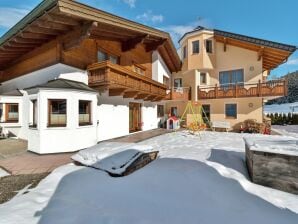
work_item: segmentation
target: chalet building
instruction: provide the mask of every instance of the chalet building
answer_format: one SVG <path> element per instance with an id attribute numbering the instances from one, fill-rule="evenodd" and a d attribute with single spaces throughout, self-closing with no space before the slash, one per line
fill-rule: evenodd
<path id="1" fill-rule="evenodd" d="M 172 75 L 172 83 L 173 89 L 167 98 L 172 100 L 167 103 L 167 111 L 174 115 L 181 116 L 185 108 L 186 102 L 189 100 L 202 102 L 205 113 L 211 122 L 222 121 L 226 123 L 230 123 L 231 127 L 238 128 L 243 121 L 247 119 L 256 119 L 258 123 L 263 121 L 263 105 L 264 101 L 272 98 L 283 96 L 287 94 L 287 84 L 284 80 L 272 81 L 267 81 L 270 71 L 286 61 L 289 56 L 296 50 L 295 46 L 288 45 L 218 30 L 211 30 L 203 27 L 199 27 L 194 30 L 185 34 L 179 41 L 180 47 L 179 53 L 182 61 L 182 70 Z"/>
<path id="2" fill-rule="evenodd" d="M 165 113 L 164 102 L 171 79 L 171 73 L 181 70 L 181 61 L 168 33 L 125 19 L 71 0 L 45 0 L 0 38 L 0 128 L 2 132 L 12 134 L 20 138 L 28 140 L 28 150 L 38 153 L 53 153 L 74 151 L 94 145 L 99 141 L 126 135 L 133 132 L 149 130 L 157 128 Z"/>

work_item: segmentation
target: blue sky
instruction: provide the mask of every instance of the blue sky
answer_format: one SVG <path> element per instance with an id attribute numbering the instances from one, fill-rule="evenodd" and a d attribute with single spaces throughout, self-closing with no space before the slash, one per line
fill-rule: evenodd
<path id="1" fill-rule="evenodd" d="M 156 0 L 78 0 L 81 2 L 129 19 L 137 21 L 170 32 L 175 43 L 182 34 L 200 25 L 210 28 L 215 28 L 223 30 L 289 44 L 298 46 L 297 12 L 298 8 L 298 1 L 294 0 L 245 0 L 227 0 L 223 1 L 217 0 L 172 0 L 168 1 Z M 38 4 L 42 0 L 0 0 L 0 35 L 4 34 L 13 25 Z M 289 58 L 288 62 L 280 66 L 271 73 L 275 76 L 280 76 L 288 72 L 294 71 L 298 70 L 298 51 Z"/>

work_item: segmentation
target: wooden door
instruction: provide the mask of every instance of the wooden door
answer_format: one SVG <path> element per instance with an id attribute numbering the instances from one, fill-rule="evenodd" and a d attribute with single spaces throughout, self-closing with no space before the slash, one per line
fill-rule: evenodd
<path id="1" fill-rule="evenodd" d="M 141 104 L 139 103 L 129 103 L 129 131 L 132 132 L 140 131 L 141 129 L 141 123 L 142 125 L 141 116 Z"/>

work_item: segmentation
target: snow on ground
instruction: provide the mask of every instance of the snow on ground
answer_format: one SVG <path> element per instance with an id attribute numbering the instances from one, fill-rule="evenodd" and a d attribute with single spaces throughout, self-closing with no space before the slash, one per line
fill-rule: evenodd
<path id="1" fill-rule="evenodd" d="M 276 113 L 288 113 L 292 112 L 291 108 L 289 107 L 294 106 L 298 106 L 298 102 L 293 102 L 295 103 L 278 104 L 264 105 L 264 112 L 265 114 Z M 298 113 L 298 108 L 296 108 L 294 112 L 294 113 Z"/>
<path id="2" fill-rule="evenodd" d="M 105 172 L 91 168 L 75 166 L 71 164 L 60 167 L 43 180 L 35 189 L 30 189 L 29 193 L 15 197 L 10 201 L 0 206 L 0 223 L 56 223 L 112 223 L 130 224 L 137 223 L 205 223 L 221 223 L 238 224 L 263 223 L 278 224 L 297 223 L 298 217 L 298 196 L 251 183 L 248 178 L 244 158 L 244 142 L 242 137 L 253 136 L 246 134 L 207 132 L 202 133 L 202 137 L 191 135 L 186 132 L 178 132 L 159 136 L 142 142 L 139 144 L 152 146 L 154 150 L 160 150 L 159 158 L 143 168 L 126 177 L 116 178 L 111 177 Z M 92 158 L 96 160 L 98 154 L 107 155 L 121 149 L 119 143 L 100 143 L 97 148 L 88 153 L 84 159 Z"/>
<path id="3" fill-rule="evenodd" d="M 9 173 L 4 170 L 0 168 L 0 178 L 6 176 L 11 175 Z"/>
<path id="4" fill-rule="evenodd" d="M 298 138 L 298 125 L 272 125 L 272 130 L 273 130 L 278 133 L 285 136 L 291 136 L 297 138 Z"/>

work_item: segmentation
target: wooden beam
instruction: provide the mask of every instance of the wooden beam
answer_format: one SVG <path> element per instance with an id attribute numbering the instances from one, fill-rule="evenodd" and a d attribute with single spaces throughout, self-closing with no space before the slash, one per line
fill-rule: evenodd
<path id="1" fill-rule="evenodd" d="M 144 42 L 144 40 L 149 36 L 147 35 L 144 35 L 140 36 L 133 38 L 127 40 L 122 42 L 121 47 L 122 45 L 122 51 L 125 52 L 135 48 L 136 46 L 137 45 Z"/>
<path id="2" fill-rule="evenodd" d="M 28 44 L 23 43 L 19 43 L 11 41 L 10 42 L 6 42 L 8 43 L 4 46 L 8 46 L 16 48 L 21 48 L 25 47 L 25 48 L 29 47 L 27 48 L 32 47 L 36 47 L 40 45 L 39 43 L 34 43 L 36 44 L 30 43 L 26 43 Z"/>
<path id="3" fill-rule="evenodd" d="M 223 42 L 224 46 L 224 52 L 226 52 L 227 46 L 226 47 L 227 43 L 227 39 L 225 37 Z"/>
<path id="4" fill-rule="evenodd" d="M 263 46 L 259 48 L 261 49 L 258 51 L 258 61 L 260 61 L 262 59 L 264 51 L 264 47 Z"/>
<path id="5" fill-rule="evenodd" d="M 57 36 L 61 34 L 61 33 L 62 32 L 55 30 L 41 27 L 34 25 L 36 26 L 30 26 L 28 29 L 27 27 L 27 31 L 34 33 L 43 34 Z"/>
<path id="6" fill-rule="evenodd" d="M 0 47 L 0 49 L 6 52 L 24 52 L 29 51 L 33 48 L 32 47 L 30 48 L 26 47 L 28 48 L 16 48 L 8 46 L 3 46 L 5 47 Z"/>
<path id="7" fill-rule="evenodd" d="M 25 32 L 21 32 L 20 35 L 20 37 L 24 38 L 35 39 L 41 39 L 48 40 L 52 38 L 54 36 L 52 35 L 48 35 L 37 33 Z"/>
<path id="8" fill-rule="evenodd" d="M 15 41 L 16 43 L 29 44 L 27 43 L 32 44 L 40 44 L 44 42 L 45 40 L 29 39 L 25 38 L 27 39 L 25 39 L 21 37 L 16 37 L 11 41 Z"/>
<path id="9" fill-rule="evenodd" d="M 46 13 L 43 18 L 48 21 L 51 22 L 67 25 L 72 26 L 79 26 L 80 24 L 79 22 L 74 19 L 73 19 L 70 17 L 65 16 L 60 14 Z"/>
<path id="10" fill-rule="evenodd" d="M 143 99 L 147 98 L 150 94 L 140 93 L 142 94 L 138 94 L 135 98 L 136 99 Z"/>
<path id="11" fill-rule="evenodd" d="M 148 97 L 144 98 L 144 101 L 150 101 L 154 100 L 157 96 L 155 95 L 149 95 Z"/>
<path id="12" fill-rule="evenodd" d="M 165 43 L 166 39 L 160 39 L 162 40 L 151 42 L 153 43 L 147 44 L 146 45 L 146 52 L 148 52 L 152 51 L 157 50 L 157 48 Z"/>
<path id="13" fill-rule="evenodd" d="M 67 31 L 71 29 L 72 28 L 71 26 L 57 23 L 54 23 L 49 21 L 37 20 L 34 24 L 38 26 L 39 27 L 43 28 L 56 30 L 61 31 Z"/>
<path id="14" fill-rule="evenodd" d="M 85 39 L 89 38 L 93 29 L 97 27 L 97 22 L 90 22 L 92 23 L 87 23 L 81 27 L 79 27 L 65 36 L 63 39 L 63 47 L 64 51 L 68 51 L 72 49 L 80 46 L 81 42 Z"/>
<path id="15" fill-rule="evenodd" d="M 126 89 L 124 88 L 116 88 L 114 89 L 109 89 L 109 96 L 122 96 L 124 93 Z"/>
<path id="16" fill-rule="evenodd" d="M 126 91 L 123 96 L 123 98 L 135 98 L 138 94 L 140 92 L 136 91 Z"/>

